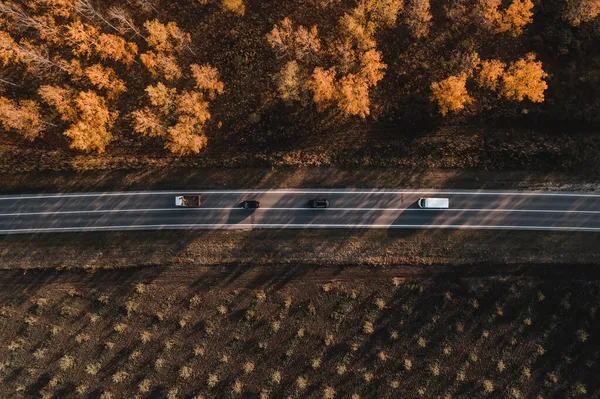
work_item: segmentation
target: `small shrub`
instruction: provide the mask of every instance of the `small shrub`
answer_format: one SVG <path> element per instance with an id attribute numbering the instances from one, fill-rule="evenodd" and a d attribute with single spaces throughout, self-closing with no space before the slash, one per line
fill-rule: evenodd
<path id="1" fill-rule="evenodd" d="M 215 373 L 210 373 L 207 380 L 207 384 L 210 388 L 214 388 L 219 382 L 219 376 Z"/>
<path id="2" fill-rule="evenodd" d="M 424 348 L 427 346 L 427 342 L 423 337 L 419 337 L 417 342 L 419 347 Z"/>
<path id="3" fill-rule="evenodd" d="M 253 362 L 248 361 L 244 364 L 243 369 L 245 374 L 249 374 L 253 372 L 255 368 L 255 366 Z"/>
<path id="4" fill-rule="evenodd" d="M 347 366 L 345 364 L 341 364 L 337 366 L 337 373 L 338 375 L 342 375 L 346 373 L 347 369 Z"/>
<path id="5" fill-rule="evenodd" d="M 394 331 L 391 331 L 390 335 L 390 339 L 393 340 L 397 340 L 399 338 L 399 334 L 397 330 L 392 330 Z"/>
<path id="6" fill-rule="evenodd" d="M 277 333 L 280 329 L 280 322 L 278 321 L 273 321 L 271 324 L 271 328 L 274 333 Z"/>
<path id="7" fill-rule="evenodd" d="M 373 373 L 369 372 L 365 372 L 363 375 L 363 378 L 365 382 L 370 383 L 372 381 L 374 377 Z"/>
<path id="8" fill-rule="evenodd" d="M 127 372 L 123 371 L 120 371 L 113 374 L 112 379 L 113 382 L 117 384 L 117 383 L 121 383 L 128 379 L 129 375 Z"/>
<path id="9" fill-rule="evenodd" d="M 312 368 L 315 370 L 319 368 L 321 364 L 321 358 L 319 357 L 317 357 L 312 359 L 311 364 Z"/>
<path id="10" fill-rule="evenodd" d="M 240 380 L 236 380 L 233 385 L 232 388 L 232 393 L 238 395 L 242 393 L 243 388 L 243 384 Z"/>
<path id="11" fill-rule="evenodd" d="M 308 380 L 306 377 L 300 376 L 296 379 L 296 385 L 298 390 L 305 390 L 308 385 Z"/>
<path id="12" fill-rule="evenodd" d="M 439 365 L 435 364 L 430 367 L 430 369 L 431 371 L 434 376 L 439 376 L 440 372 L 440 370 Z"/>
<path id="13" fill-rule="evenodd" d="M 86 342 L 90 340 L 90 335 L 86 333 L 80 333 L 75 336 L 75 341 L 79 344 Z"/>
<path id="14" fill-rule="evenodd" d="M 97 363 L 91 363 L 86 366 L 86 373 L 90 375 L 96 375 L 99 371 L 101 368 L 101 367 L 100 363 L 96 362 Z"/>
<path id="15" fill-rule="evenodd" d="M 72 356 L 64 355 L 59 361 L 59 365 L 60 369 L 64 371 L 69 369 L 73 367 L 74 365 L 74 359 Z"/>
<path id="16" fill-rule="evenodd" d="M 298 339 L 299 338 L 300 338 L 304 337 L 305 333 L 305 329 L 304 328 L 300 328 L 297 332 Z"/>
<path id="17" fill-rule="evenodd" d="M 380 361 L 386 361 L 387 359 L 387 355 L 384 351 L 380 351 L 377 356 Z"/>
<path id="18" fill-rule="evenodd" d="M 492 393 L 494 390 L 494 386 L 493 381 L 487 379 L 483 381 L 483 388 L 485 393 Z"/>
<path id="19" fill-rule="evenodd" d="M 363 327 L 363 332 L 366 334 L 371 334 L 374 332 L 374 328 L 373 323 L 369 321 L 365 321 Z"/>
<path id="20" fill-rule="evenodd" d="M 76 389 L 76 393 L 81 396 L 85 396 L 88 390 L 88 389 L 87 385 L 78 385 Z"/>
<path id="21" fill-rule="evenodd" d="M 497 364 L 497 369 L 499 373 L 501 373 L 503 372 L 505 368 L 505 364 L 504 364 L 503 360 L 499 360 Z"/>
<path id="22" fill-rule="evenodd" d="M 146 344 L 149 342 L 150 342 L 152 335 L 150 331 L 144 330 L 146 331 L 142 331 L 140 335 L 140 341 L 143 343 L 141 344 Z"/>
<path id="23" fill-rule="evenodd" d="M 202 346 L 198 345 L 197 344 L 194 348 L 193 352 L 194 356 L 196 356 L 200 357 L 204 356 L 205 352 L 204 348 Z"/>
<path id="24" fill-rule="evenodd" d="M 405 359 L 403 363 L 404 369 L 407 371 L 411 371 L 412 369 L 412 361 L 409 359 Z"/>
<path id="25" fill-rule="evenodd" d="M 140 295 L 144 294 L 146 291 L 146 285 L 140 282 L 138 282 L 135 286 L 135 292 Z"/>
<path id="26" fill-rule="evenodd" d="M 113 330 L 119 334 L 120 334 L 124 333 L 127 329 L 127 325 L 123 323 L 119 323 L 115 325 L 113 329 L 115 329 Z"/>
<path id="27" fill-rule="evenodd" d="M 327 385 L 324 389 L 323 394 L 323 399 L 334 399 L 336 394 L 336 392 L 332 387 L 328 386 Z"/>
<path id="28" fill-rule="evenodd" d="M 192 308 L 196 307 L 200 305 L 202 301 L 200 296 L 198 295 L 194 295 L 190 300 L 190 308 Z"/>
<path id="29" fill-rule="evenodd" d="M 531 378 L 531 371 L 528 367 L 524 367 L 522 371 L 522 376 L 527 379 Z"/>
<path id="30" fill-rule="evenodd" d="M 257 290 L 255 294 L 255 298 L 258 303 L 264 302 L 266 299 L 266 293 L 262 290 Z"/>
<path id="31" fill-rule="evenodd" d="M 151 380 L 147 379 L 145 379 L 141 381 L 138 386 L 138 391 L 141 393 L 147 393 L 150 391 L 151 387 Z"/>
<path id="32" fill-rule="evenodd" d="M 281 382 L 281 373 L 278 371 L 274 371 L 271 376 L 271 380 L 273 384 L 279 385 Z"/>
<path id="33" fill-rule="evenodd" d="M 45 357 L 47 350 L 48 349 L 42 348 L 38 348 L 33 354 L 34 358 L 38 359 L 36 360 L 41 360 Z"/>
<path id="34" fill-rule="evenodd" d="M 157 372 L 161 370 L 164 367 L 165 361 L 163 358 L 159 358 L 155 360 L 154 367 Z"/>
<path id="35" fill-rule="evenodd" d="M 222 305 L 220 305 L 217 310 L 218 310 L 219 314 L 224 315 L 226 314 L 228 310 L 226 306 Z"/>
<path id="36" fill-rule="evenodd" d="M 184 379 L 188 379 L 191 378 L 192 374 L 192 370 L 191 367 L 187 366 L 182 366 L 179 372 L 180 377 Z"/>
<path id="37" fill-rule="evenodd" d="M 384 310 L 386 306 L 385 301 L 382 300 L 384 299 L 378 298 L 375 302 L 376 307 L 381 311 L 383 311 Z"/>
<path id="38" fill-rule="evenodd" d="M 176 387 L 174 387 L 170 389 L 167 394 L 167 399 L 177 399 L 179 394 L 179 389 Z"/>
<path id="39" fill-rule="evenodd" d="M 585 330 L 581 329 L 578 329 L 576 335 L 577 333 L 577 338 L 579 342 L 583 342 L 582 343 L 587 341 L 589 337 L 589 335 Z"/>
<path id="40" fill-rule="evenodd" d="M 138 304 L 133 300 L 127 300 L 125 304 L 125 308 L 127 316 L 129 316 L 134 313 L 138 310 Z"/>
<path id="41" fill-rule="evenodd" d="M 327 334 L 324 340 L 324 344 L 327 346 L 332 346 L 335 342 L 335 340 L 333 334 Z"/>

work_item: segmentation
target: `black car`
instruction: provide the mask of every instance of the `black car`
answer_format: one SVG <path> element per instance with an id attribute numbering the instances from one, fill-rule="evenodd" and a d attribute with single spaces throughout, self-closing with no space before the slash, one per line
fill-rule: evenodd
<path id="1" fill-rule="evenodd" d="M 326 199 L 314 199 L 309 201 L 309 208 L 328 208 L 329 206 L 329 201 Z"/>
<path id="2" fill-rule="evenodd" d="M 260 202 L 256 200 L 244 200 L 239 206 L 240 208 L 247 209 L 256 209 L 260 207 Z"/>

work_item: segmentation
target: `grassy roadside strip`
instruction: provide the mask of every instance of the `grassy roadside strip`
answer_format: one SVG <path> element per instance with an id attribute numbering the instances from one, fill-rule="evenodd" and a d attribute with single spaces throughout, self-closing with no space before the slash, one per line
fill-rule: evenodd
<path id="1" fill-rule="evenodd" d="M 7 173 L 0 174 L 0 194 L 47 192 L 162 190 L 172 190 L 266 188 L 430 188 L 479 189 L 558 190 L 573 190 L 584 191 L 597 190 L 600 185 L 600 179 L 598 175 L 583 173 L 578 174 L 570 173 L 523 171 L 495 171 L 457 169 L 425 170 L 414 168 L 371 168 L 351 169 L 307 167 L 299 168 L 290 167 L 272 168 L 210 168 L 206 169 L 188 168 L 167 168 L 156 169 L 72 172 L 74 171 L 49 172 Z"/>
<path id="2" fill-rule="evenodd" d="M 408 230 L 404 231 L 334 230 L 305 231 L 299 230 L 257 230 L 253 231 L 172 231 L 150 232 L 115 232 L 76 234 L 21 235 L 0 237 L 0 269 L 109 269 L 151 266 L 214 267 L 231 264 L 295 266 L 300 265 L 392 267 L 402 265 L 425 269 L 432 266 L 497 265 L 533 264 L 550 266 L 559 264 L 591 265 L 600 263 L 599 234 L 593 233 L 490 231 Z"/>

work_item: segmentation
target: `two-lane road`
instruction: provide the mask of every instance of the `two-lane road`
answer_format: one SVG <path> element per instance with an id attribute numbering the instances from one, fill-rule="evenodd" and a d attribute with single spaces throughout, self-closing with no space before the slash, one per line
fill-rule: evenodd
<path id="1" fill-rule="evenodd" d="M 178 208 L 174 206 L 174 196 L 183 192 L 149 192 L 81 193 L 0 196 L 0 234 L 55 232 L 180 229 L 253 228 L 440 228 L 586 231 L 600 231 L 600 193 L 542 192 L 508 192 L 441 190 L 295 190 L 209 190 L 193 192 L 202 194 L 202 208 Z M 438 210 L 417 208 L 416 202 L 419 197 L 444 197 L 450 199 L 450 209 Z M 315 198 L 327 198 L 330 202 L 329 209 L 307 209 L 307 202 Z M 261 208 L 251 211 L 236 208 L 243 199 L 256 199 L 261 201 Z"/>

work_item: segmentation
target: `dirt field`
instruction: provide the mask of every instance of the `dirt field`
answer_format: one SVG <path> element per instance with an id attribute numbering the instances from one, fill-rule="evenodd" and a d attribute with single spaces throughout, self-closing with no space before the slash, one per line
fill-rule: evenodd
<path id="1" fill-rule="evenodd" d="M 407 278 L 407 268 L 384 268 L 308 266 L 255 267 L 247 266 L 209 268 L 148 267 L 141 270 L 84 272 L 80 271 L 18 273 L 9 271 L 0 272 L 0 379 L 0 397 L 57 397 L 128 398 L 139 397 L 315 397 L 347 398 L 354 394 L 364 398 L 474 398 L 541 398 L 591 397 L 600 387 L 598 380 L 598 278 L 576 266 L 586 279 L 521 276 L 486 278 L 439 274 L 434 278 Z"/>

